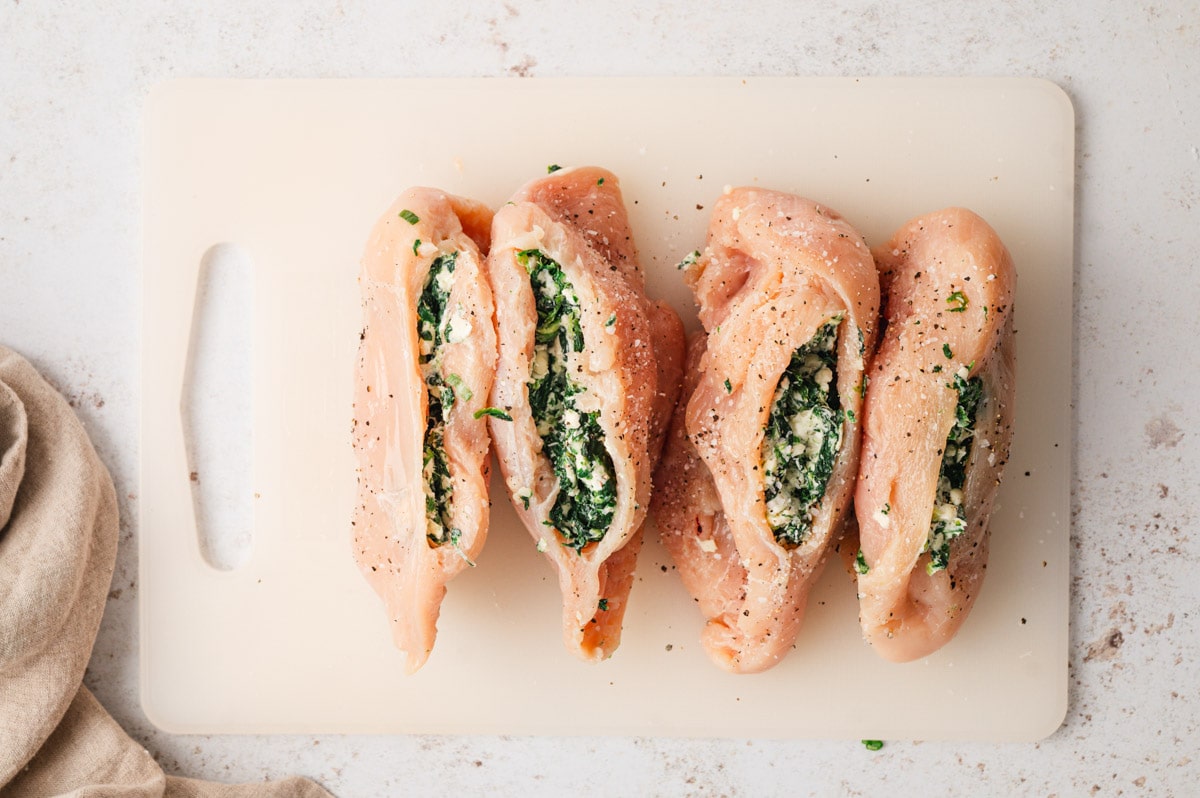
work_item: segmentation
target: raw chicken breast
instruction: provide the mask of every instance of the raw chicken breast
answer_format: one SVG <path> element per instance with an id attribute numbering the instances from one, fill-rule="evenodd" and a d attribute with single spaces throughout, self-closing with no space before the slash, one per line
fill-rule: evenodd
<path id="1" fill-rule="evenodd" d="M 884 659 L 910 661 L 939 649 L 955 634 L 978 596 L 988 557 L 988 521 L 1010 446 L 1014 405 L 1014 350 L 1012 308 L 1016 277 L 1010 256 L 992 228 L 970 211 L 952 208 L 911 220 L 876 252 L 885 298 L 885 332 L 869 373 L 863 451 L 855 501 L 862 550 L 859 559 L 860 620 L 865 637 Z"/>
<path id="2" fill-rule="evenodd" d="M 705 650 L 723 667 L 737 672 L 741 659 L 736 638 L 737 619 L 744 601 L 747 571 L 742 563 L 711 474 L 697 452 L 687 432 L 687 406 L 699 380 L 707 336 L 701 331 L 689 339 L 682 391 L 663 456 L 655 475 L 656 489 L 651 508 L 663 544 L 674 561 L 686 589 L 697 601 L 701 612 L 709 621 L 702 635 Z"/>
<path id="3" fill-rule="evenodd" d="M 488 266 L 497 300 L 499 362 L 492 398 L 495 410 L 490 423 L 505 482 L 516 511 L 558 574 L 563 600 L 563 631 L 566 648 L 585 660 L 596 661 L 610 656 L 618 645 L 651 490 L 651 476 L 678 389 L 682 355 L 682 326 L 667 305 L 648 301 L 616 176 L 591 167 L 559 170 L 524 187 L 495 216 Z"/>
<path id="4" fill-rule="evenodd" d="M 364 306 L 364 324 L 358 356 L 353 443 L 359 466 L 358 497 L 353 517 L 355 558 L 364 575 L 386 605 L 396 646 L 406 653 L 409 674 L 424 665 L 435 641 L 437 619 L 448 581 L 476 559 L 485 542 L 488 520 L 489 438 L 485 419 L 475 415 L 487 405 L 497 358 L 492 293 L 482 264 L 493 213 L 483 205 L 424 187 L 406 191 L 375 225 L 364 256 L 360 281 Z"/>
<path id="5" fill-rule="evenodd" d="M 684 581 L 708 621 L 701 640 L 709 656 L 724 669 L 738 673 L 762 671 L 778 663 L 795 642 L 811 586 L 842 526 L 857 469 L 864 354 L 872 346 L 879 299 L 877 276 L 869 250 L 857 232 L 834 211 L 809 200 L 777 192 L 742 187 L 725 194 L 715 205 L 704 252 L 691 255 L 680 265 L 695 294 L 705 334 L 691 342 L 686 387 L 658 475 L 660 487 L 654 502 L 655 521 Z"/>

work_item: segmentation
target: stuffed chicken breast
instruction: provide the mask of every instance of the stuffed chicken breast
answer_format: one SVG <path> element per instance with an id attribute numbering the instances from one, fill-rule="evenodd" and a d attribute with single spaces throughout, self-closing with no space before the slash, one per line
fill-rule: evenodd
<path id="1" fill-rule="evenodd" d="M 499 357 L 489 421 L 506 485 L 515 508 L 540 550 L 556 569 L 563 598 L 563 631 L 566 648 L 587 661 L 604 659 L 617 648 L 651 490 L 651 476 L 677 390 L 682 356 L 682 328 L 676 315 L 664 304 L 648 301 L 616 176 L 599 168 L 561 169 L 524 187 L 495 216 L 488 266 L 496 296 Z"/>
<path id="2" fill-rule="evenodd" d="M 488 433 L 483 412 L 492 386 L 497 354 L 492 293 L 483 265 L 493 213 L 486 206 L 433 189 L 415 188 L 406 191 L 375 225 L 364 256 L 361 275 L 364 321 L 357 362 L 353 443 L 359 466 L 358 497 L 353 517 L 353 546 L 359 567 L 386 606 L 396 645 L 406 654 L 409 673 L 423 666 L 434 644 L 437 618 L 448 580 L 472 563 L 484 545 L 488 522 Z"/>
<path id="3" fill-rule="evenodd" d="M 1009 254 L 991 226 L 969 210 L 951 208 L 908 221 L 876 254 L 884 293 L 886 328 L 871 368 L 865 411 L 863 453 L 855 500 L 862 549 L 857 562 L 861 625 L 866 638 L 881 656 L 894 661 L 908 661 L 936 651 L 956 633 L 978 595 L 987 564 L 989 518 L 1009 450 L 1014 410 L 1015 364 L 1012 307 L 1017 275 Z"/>
<path id="4" fill-rule="evenodd" d="M 691 344 L 686 397 L 676 415 L 659 476 L 654 512 L 662 539 L 708 622 L 701 637 L 706 651 L 717 664 L 732 672 L 756 672 L 775 665 L 793 645 L 801 624 L 808 593 L 841 527 L 857 471 L 865 354 L 872 346 L 879 299 L 877 275 L 869 250 L 857 232 L 834 211 L 810 200 L 778 192 L 743 187 L 727 193 L 715 205 L 704 251 L 691 254 L 680 267 L 696 298 L 705 332 Z"/>

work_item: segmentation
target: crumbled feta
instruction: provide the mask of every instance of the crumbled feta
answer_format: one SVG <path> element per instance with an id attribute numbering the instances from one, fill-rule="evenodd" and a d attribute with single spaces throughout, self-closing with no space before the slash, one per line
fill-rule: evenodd
<path id="1" fill-rule="evenodd" d="M 549 368 L 549 353 L 546 347 L 536 347 L 531 365 L 531 378 L 536 381 L 542 380 L 548 372 Z"/>
<path id="2" fill-rule="evenodd" d="M 953 503 L 945 503 L 938 506 L 935 510 L 934 519 L 939 521 L 950 522 L 956 520 L 958 517 L 957 509 Z"/>
<path id="3" fill-rule="evenodd" d="M 450 317 L 447 327 L 446 338 L 447 343 L 458 343 L 466 339 L 470 334 L 472 327 L 471 323 L 462 312 L 461 308 Z"/>

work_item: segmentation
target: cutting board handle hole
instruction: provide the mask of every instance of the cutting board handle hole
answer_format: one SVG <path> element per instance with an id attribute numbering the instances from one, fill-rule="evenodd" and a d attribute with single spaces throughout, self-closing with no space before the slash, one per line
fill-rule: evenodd
<path id="1" fill-rule="evenodd" d="M 253 549 L 254 505 L 253 466 L 254 266 L 245 248 L 222 242 L 209 248 L 203 255 L 199 268 L 181 404 L 181 412 L 199 551 L 210 567 L 231 572 L 248 562 Z"/>

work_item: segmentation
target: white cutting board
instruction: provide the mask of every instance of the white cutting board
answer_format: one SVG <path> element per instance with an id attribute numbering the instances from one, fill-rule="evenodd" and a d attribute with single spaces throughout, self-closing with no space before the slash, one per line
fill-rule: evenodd
<path id="1" fill-rule="evenodd" d="M 1055 85 L 1031 79 L 754 79 L 377 80 L 373 81 L 179 81 L 159 86 L 148 99 L 145 134 L 142 459 L 140 506 L 141 687 L 145 712 L 156 725 L 175 733 L 384 732 L 1036 740 L 1054 731 L 1065 715 L 1067 694 L 1074 121 L 1070 101 Z M 731 676 L 709 663 L 697 642 L 702 620 L 652 536 L 642 555 L 620 650 L 598 666 L 577 662 L 560 645 L 558 585 L 495 483 L 490 538 L 478 564 L 449 585 L 436 648 L 423 671 L 406 678 L 380 603 L 352 563 L 349 526 L 356 472 L 349 441 L 352 364 L 359 333 L 358 260 L 370 227 L 398 192 L 411 185 L 433 185 L 497 205 L 551 163 L 605 165 L 620 177 L 652 294 L 671 299 L 692 329 L 697 325 L 691 300 L 673 265 L 701 243 L 711 204 L 726 185 L 753 184 L 805 194 L 840 210 L 875 245 L 909 217 L 950 205 L 969 206 L 991 222 L 1012 251 L 1020 276 L 1016 306 L 1019 376 L 1016 440 L 995 515 L 988 577 L 973 613 L 954 642 L 925 660 L 903 666 L 883 662 L 860 640 L 853 583 L 835 558 L 817 585 L 796 648 L 781 665 L 763 675 Z M 208 566 L 198 547 L 179 407 L 199 263 L 210 247 L 223 241 L 241 245 L 253 261 L 253 441 L 254 545 L 247 564 L 225 573 Z"/>

